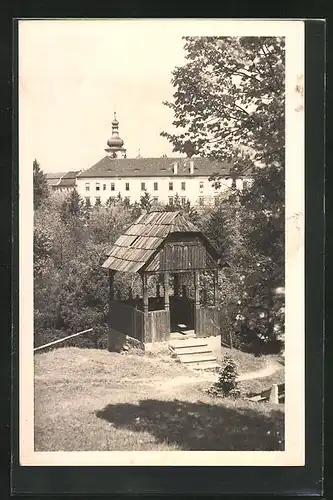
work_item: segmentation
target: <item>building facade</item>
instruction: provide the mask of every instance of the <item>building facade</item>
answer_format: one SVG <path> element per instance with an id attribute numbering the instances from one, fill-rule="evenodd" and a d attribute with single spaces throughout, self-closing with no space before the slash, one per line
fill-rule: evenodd
<path id="1" fill-rule="evenodd" d="M 76 176 L 82 171 L 68 171 L 70 172 L 56 173 L 46 173 L 46 178 L 48 186 L 52 191 L 63 192 L 68 193 L 76 188 Z"/>
<path id="2" fill-rule="evenodd" d="M 232 181 L 229 177 L 230 165 L 214 162 L 204 158 L 169 158 L 164 156 L 159 158 L 142 158 L 140 154 L 135 158 L 127 158 L 123 140 L 119 136 L 118 127 L 119 123 L 115 115 L 112 125 L 112 137 L 107 141 L 106 154 L 99 162 L 76 176 L 76 187 L 81 197 L 92 204 L 99 203 L 105 204 L 109 199 L 115 199 L 120 196 L 131 203 L 138 202 L 144 194 L 148 192 L 153 202 L 165 204 L 173 204 L 175 197 L 179 197 L 180 203 L 184 205 L 189 201 L 193 205 L 212 204 L 222 193 L 226 193 L 232 187 Z M 217 190 L 209 179 L 214 174 L 221 176 L 221 185 Z M 240 178 L 236 180 L 236 187 L 241 190 L 251 179 Z"/>

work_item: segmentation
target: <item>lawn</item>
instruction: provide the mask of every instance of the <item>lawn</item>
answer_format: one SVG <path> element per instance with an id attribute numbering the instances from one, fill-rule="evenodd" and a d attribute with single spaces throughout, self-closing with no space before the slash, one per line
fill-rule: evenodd
<path id="1" fill-rule="evenodd" d="M 147 355 L 110 353 L 105 350 L 70 348 L 57 349 L 35 355 L 35 451 L 72 451 L 215 450 L 278 450 L 283 448 L 284 406 L 267 403 L 257 403 L 242 399 L 235 400 L 227 398 L 215 399 L 207 395 L 205 391 L 210 386 L 212 375 L 201 375 L 175 362 L 170 356 L 151 353 Z M 246 355 L 246 370 L 254 370 L 258 360 L 254 358 L 251 366 L 249 355 Z M 268 380 L 260 379 L 260 390 L 267 388 Z"/>

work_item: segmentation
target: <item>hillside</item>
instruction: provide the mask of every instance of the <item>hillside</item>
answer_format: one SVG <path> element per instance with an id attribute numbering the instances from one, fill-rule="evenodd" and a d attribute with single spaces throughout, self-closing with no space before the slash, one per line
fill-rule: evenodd
<path id="1" fill-rule="evenodd" d="M 44 451 L 171 450 L 272 450 L 284 449 L 282 441 L 284 415 L 284 406 L 250 402 L 245 399 L 213 399 L 204 392 L 211 385 L 212 374 L 202 375 L 194 373 L 166 356 L 110 353 L 105 350 L 70 348 L 61 348 L 35 356 L 35 451 Z M 262 378 L 261 384 L 264 388 L 270 381 Z"/>

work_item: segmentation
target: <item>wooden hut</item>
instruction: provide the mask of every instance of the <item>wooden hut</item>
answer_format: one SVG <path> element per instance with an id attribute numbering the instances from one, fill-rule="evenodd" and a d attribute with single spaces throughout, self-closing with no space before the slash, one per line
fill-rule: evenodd
<path id="1" fill-rule="evenodd" d="M 220 330 L 217 303 L 218 281 L 218 253 L 206 236 L 179 211 L 171 212 L 159 212 L 144 213 L 120 236 L 112 247 L 102 267 L 109 270 L 110 290 L 109 326 L 109 349 L 113 350 L 116 337 L 128 336 L 138 340 L 143 344 L 170 340 L 171 333 L 180 324 L 185 330 L 194 332 L 196 337 L 205 337 L 219 334 Z M 131 293 L 125 298 L 116 297 L 114 286 L 115 273 L 139 273 L 142 281 L 142 294 L 134 299 Z M 202 300 L 205 290 L 200 289 L 200 276 L 203 271 L 210 276 L 209 286 L 213 295 L 212 303 L 208 305 Z M 149 293 L 148 283 L 152 275 L 158 276 L 162 286 L 157 286 L 156 294 Z M 180 285 L 186 276 L 191 278 L 194 292 L 192 297 L 187 295 L 185 287 Z"/>

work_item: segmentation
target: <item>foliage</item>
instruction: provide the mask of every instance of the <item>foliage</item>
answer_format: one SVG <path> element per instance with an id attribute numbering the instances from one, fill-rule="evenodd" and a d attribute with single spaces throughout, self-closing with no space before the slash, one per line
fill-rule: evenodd
<path id="1" fill-rule="evenodd" d="M 85 213 L 85 204 L 83 200 L 76 190 L 77 189 L 73 189 L 66 198 L 63 202 L 61 206 L 60 216 L 62 221 L 66 224 L 70 224 L 72 223 L 76 224 L 82 220 Z"/>
<path id="2" fill-rule="evenodd" d="M 180 131 L 176 134 L 161 132 L 173 145 L 174 151 L 186 153 L 190 156 L 198 154 L 229 164 L 233 183 L 231 193 L 211 212 L 195 213 L 196 221 L 215 243 L 220 252 L 222 262 L 228 262 L 228 267 L 223 270 L 223 287 L 220 300 L 228 303 L 229 326 L 238 345 L 254 350 L 258 353 L 280 348 L 277 332 L 283 330 L 284 315 L 280 308 L 274 306 L 274 288 L 284 285 L 284 142 L 284 39 L 279 37 L 185 37 L 186 64 L 173 70 L 172 83 L 176 89 L 173 102 L 164 103 L 173 110 L 175 119 L 173 125 Z M 241 193 L 236 188 L 236 178 L 245 176 L 253 179 L 252 184 Z M 211 180 L 217 188 L 221 183 L 221 177 L 218 170 Z"/>
<path id="3" fill-rule="evenodd" d="M 36 159 L 33 162 L 33 205 L 35 210 L 42 204 L 44 200 L 48 197 L 49 193 L 46 177 Z"/>
<path id="4" fill-rule="evenodd" d="M 142 209 L 148 211 L 152 208 L 153 204 L 153 201 L 150 194 L 146 191 L 140 198 L 140 205 Z"/>
<path id="5" fill-rule="evenodd" d="M 62 194 L 54 193 L 35 211 L 34 230 L 34 317 L 36 342 L 42 344 L 54 339 L 92 327 L 97 328 L 104 328 L 107 317 L 109 291 L 107 274 L 100 266 L 110 246 L 126 227 L 134 220 L 131 208 L 127 208 L 123 200 L 118 200 L 111 206 L 86 207 L 80 197 L 73 191 L 64 198 Z M 77 341 L 75 345 L 95 345 L 94 337 L 89 340 L 89 336 Z M 98 340 L 99 346 L 104 342 Z"/>
<path id="6" fill-rule="evenodd" d="M 175 117 L 173 125 L 184 130 L 181 134 L 162 133 L 173 145 L 175 151 L 204 155 L 215 159 L 228 160 L 241 170 L 259 160 L 269 165 L 283 162 L 284 156 L 284 39 L 279 37 L 184 37 L 187 63 L 183 66 L 175 68 L 172 80 L 173 86 L 177 89 L 174 94 L 174 102 L 164 103 L 173 110 Z M 236 166 L 235 159 L 235 147 L 238 151 Z"/>
<path id="7" fill-rule="evenodd" d="M 215 384 L 213 384 L 209 390 L 209 394 L 214 396 L 231 397 L 237 397 L 240 395 L 239 384 L 237 380 L 238 374 L 237 366 L 233 359 L 228 355 L 226 355 L 223 360 L 223 366 L 220 370 L 218 380 Z"/>

